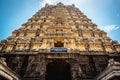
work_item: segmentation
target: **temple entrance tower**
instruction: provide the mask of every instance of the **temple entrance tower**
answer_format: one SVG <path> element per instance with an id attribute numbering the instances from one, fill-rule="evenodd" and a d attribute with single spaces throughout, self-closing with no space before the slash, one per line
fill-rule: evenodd
<path id="1" fill-rule="evenodd" d="M 13 71 L 10 76 L 15 75 L 16 75 L 20 76 L 21 80 L 96 80 L 96 78 L 101 72 L 105 70 L 108 65 L 108 61 L 109 59 L 113 59 L 118 62 L 120 62 L 120 44 L 116 41 L 115 41 L 108 37 L 106 32 L 102 30 L 100 30 L 96 24 L 77 8 L 74 4 L 70 5 L 64 5 L 63 3 L 59 3 L 55 5 L 51 5 L 47 4 L 32 16 L 26 23 L 22 24 L 20 28 L 17 30 L 13 31 L 11 36 L 9 36 L 6 40 L 2 40 L 0 43 L 0 58 L 4 58 L 2 62 L 6 62 L 6 66 L 10 68 Z M 108 73 L 103 74 L 105 75 L 100 75 L 99 79 L 104 78 Z M 4 65 L 4 68 L 0 67 L 2 70 L 1 71 L 6 73 L 6 69 Z M 108 71 L 106 69 L 106 72 L 110 71 L 109 69 L 114 70 L 114 68 L 112 69 L 108 67 Z M 13 78 L 17 79 L 20 77 L 15 76 Z M 119 69 L 119 65 L 117 64 L 117 65 Z M 4 76 L 2 76 L 6 78 L 8 77 Z M 10 71 L 9 69 L 7 72 Z"/>

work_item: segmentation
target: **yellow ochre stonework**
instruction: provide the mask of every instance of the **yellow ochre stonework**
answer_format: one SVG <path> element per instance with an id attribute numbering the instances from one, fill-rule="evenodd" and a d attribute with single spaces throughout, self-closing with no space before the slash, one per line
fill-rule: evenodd
<path id="1" fill-rule="evenodd" d="M 119 62 L 120 60 L 120 45 L 118 42 L 111 39 L 107 36 L 107 33 L 102 30 L 100 30 L 96 24 L 77 8 L 76 8 L 74 4 L 70 5 L 64 5 L 63 3 L 59 3 L 55 5 L 51 5 L 47 4 L 37 12 L 25 23 L 17 30 L 13 31 L 11 36 L 9 36 L 6 40 L 2 40 L 0 43 L 0 58 L 5 58 L 6 60 L 7 66 L 17 74 L 20 76 L 19 79 L 26 80 L 97 80 L 97 76 L 103 71 L 105 70 L 108 64 L 108 60 L 110 59 L 114 59 Z M 2 77 L 6 77 L 4 76 L 3 76 L 0 74 Z M 101 80 L 105 80 L 103 79 L 98 79 Z M 112 80 L 114 79 L 110 79 L 108 80 Z"/>

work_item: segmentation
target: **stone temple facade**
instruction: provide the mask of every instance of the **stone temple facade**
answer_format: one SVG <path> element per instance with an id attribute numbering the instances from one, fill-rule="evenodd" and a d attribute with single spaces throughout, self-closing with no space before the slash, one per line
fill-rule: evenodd
<path id="1" fill-rule="evenodd" d="M 59 3 L 55 5 L 50 5 L 46 4 L 45 7 L 42 8 L 17 30 L 13 31 L 11 36 L 6 39 L 7 40 L 2 40 L 0 43 L 0 57 L 1 61 L 0 65 L 1 64 L 5 66 L 0 66 L 0 80 L 120 80 L 120 44 L 116 41 L 114 41 L 107 36 L 107 33 L 102 30 L 98 29 L 97 25 L 95 24 L 85 15 L 77 8 L 76 8 L 74 4 L 70 5 L 65 5 L 61 3 Z M 11 78 L 4 75 L 9 75 L 13 76 Z"/>

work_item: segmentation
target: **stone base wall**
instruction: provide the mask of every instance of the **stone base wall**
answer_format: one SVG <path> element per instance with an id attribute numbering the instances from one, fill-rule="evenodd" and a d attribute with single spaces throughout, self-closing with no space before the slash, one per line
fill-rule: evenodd
<path id="1" fill-rule="evenodd" d="M 30 55 L 19 55 L 21 54 L 13 55 L 4 56 L 6 57 L 6 61 L 9 67 L 23 78 L 23 80 L 33 80 L 31 79 L 45 80 L 46 70 L 47 64 L 48 64 L 55 61 L 56 60 L 62 60 L 69 64 L 70 66 L 72 80 L 81 79 L 87 79 L 85 80 L 91 79 L 93 80 L 95 77 L 107 67 L 109 56 L 105 55 L 83 55 L 76 53 L 40 53 L 33 55 L 34 54 Z"/>

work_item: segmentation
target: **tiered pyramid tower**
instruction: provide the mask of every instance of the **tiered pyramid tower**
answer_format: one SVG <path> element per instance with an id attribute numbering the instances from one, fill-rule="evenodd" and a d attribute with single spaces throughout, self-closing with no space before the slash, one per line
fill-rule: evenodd
<path id="1" fill-rule="evenodd" d="M 79 9 L 74 6 L 76 5 L 65 5 L 61 3 L 56 4 L 58 5 L 49 5 L 47 4 L 27 21 L 26 23 L 21 26 L 21 28 L 12 32 L 12 36 L 8 37 L 7 40 L 2 40 L 0 44 L 0 48 L 1 56 L 6 58 L 7 65 L 14 71 L 21 76 L 22 80 L 54 80 L 92 80 L 101 72 L 107 67 L 108 61 L 110 58 L 114 58 L 115 60 L 120 61 L 119 56 L 120 58 L 120 44 L 119 44 L 115 41 L 111 40 L 107 35 L 107 33 L 102 30 L 98 29 L 97 25 L 93 23 L 92 23 L 91 19 L 88 19 L 87 16 L 82 13 Z M 66 76 L 63 74 L 67 74 Z M 68 69 L 63 69 L 66 68 Z"/>

